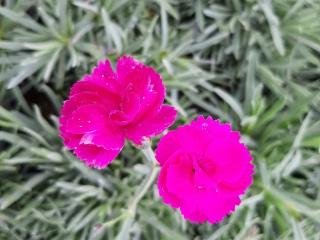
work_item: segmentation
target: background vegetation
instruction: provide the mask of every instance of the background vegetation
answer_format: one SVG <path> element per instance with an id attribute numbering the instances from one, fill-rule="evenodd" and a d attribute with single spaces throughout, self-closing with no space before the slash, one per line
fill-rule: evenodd
<path id="1" fill-rule="evenodd" d="M 179 213 L 162 204 L 155 185 L 140 202 L 136 219 L 129 230 L 132 239 L 207 239 L 320 239 L 320 4 L 319 0 L 155 0 L 82 0 L 0 0 L 0 208 L 0 239 L 116 239 L 124 220 L 114 221 L 128 205 L 129 200 L 148 171 L 143 156 L 129 144 L 118 158 L 106 169 L 102 171 L 87 168 L 63 147 L 57 131 L 59 109 L 72 84 L 91 69 L 99 60 L 108 57 L 114 62 L 121 54 L 129 54 L 156 68 L 162 75 L 167 87 L 167 101 L 179 109 L 179 123 L 186 123 L 199 114 L 210 115 L 232 123 L 233 128 L 242 131 L 244 142 L 252 149 L 256 171 L 254 184 L 243 198 L 243 202 L 236 212 L 217 225 L 193 225 L 183 220 Z"/>

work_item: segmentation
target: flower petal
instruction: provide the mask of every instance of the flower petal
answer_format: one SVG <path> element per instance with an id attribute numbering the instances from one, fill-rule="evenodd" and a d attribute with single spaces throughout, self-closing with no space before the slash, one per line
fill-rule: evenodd
<path id="1" fill-rule="evenodd" d="M 103 108 L 98 105 L 94 104 L 88 104 L 90 105 L 85 105 L 80 107 L 71 114 L 66 123 L 66 131 L 70 133 L 77 134 L 86 133 L 104 128 L 107 120 L 105 116 L 105 113 Z"/>
<path id="2" fill-rule="evenodd" d="M 141 63 L 133 59 L 132 57 L 124 56 L 118 60 L 117 69 L 118 76 L 120 81 L 124 88 L 128 88 L 136 94 L 140 100 L 141 108 L 139 115 L 140 118 L 142 118 L 146 112 L 157 112 L 160 108 L 164 100 L 165 94 L 165 88 L 162 81 L 161 77 L 153 68 L 145 66 Z"/>
<path id="3" fill-rule="evenodd" d="M 139 111 L 140 109 L 140 99 L 135 92 L 131 91 L 127 91 L 124 97 L 123 96 L 122 107 L 121 105 L 122 110 L 127 117 L 127 118 L 131 120 L 134 119 L 134 118 Z"/>
<path id="4" fill-rule="evenodd" d="M 166 91 L 162 81 L 161 77 L 155 70 L 150 67 L 146 67 L 143 71 L 144 71 L 145 76 L 147 79 L 147 85 L 142 94 L 140 98 L 141 104 L 140 116 L 142 116 L 143 117 L 145 113 L 152 111 L 154 112 L 159 111 L 164 100 Z"/>
<path id="5" fill-rule="evenodd" d="M 143 140 L 143 138 L 148 137 L 155 136 L 159 134 L 172 125 L 175 120 L 177 114 L 176 110 L 172 107 L 167 105 L 163 105 L 161 109 L 156 114 L 150 115 L 145 116 L 141 121 L 136 123 L 132 123 L 131 125 L 126 128 L 126 138 L 127 138 L 136 144 L 141 144 Z"/>
<path id="6" fill-rule="evenodd" d="M 194 189 L 193 188 L 193 171 L 192 160 L 189 155 L 188 155 L 184 153 L 179 153 L 179 152 L 173 156 L 165 165 L 167 169 L 167 174 L 166 185 L 169 193 L 177 196 L 188 197 L 189 194 L 190 196 L 190 190 Z"/>
<path id="7" fill-rule="evenodd" d="M 73 149 L 78 146 L 81 140 L 82 136 L 81 134 L 74 134 L 66 133 L 66 132 L 61 130 L 61 127 L 60 130 L 60 135 L 63 140 L 64 145 L 69 149 Z"/>
<path id="8" fill-rule="evenodd" d="M 120 86 L 118 81 L 117 80 L 117 76 L 113 71 L 109 60 L 108 59 L 104 61 L 100 61 L 97 66 L 93 69 L 91 76 L 88 80 L 97 83 L 98 85 L 103 87 L 114 93 L 118 92 L 120 90 L 119 88 Z"/>
<path id="9" fill-rule="evenodd" d="M 111 150 L 121 150 L 124 145 L 125 140 L 124 136 L 121 131 L 122 130 L 109 126 L 104 128 L 99 131 L 86 133 L 81 139 L 80 144 L 93 144 L 99 147 L 103 147 L 104 149 Z"/>
<path id="10" fill-rule="evenodd" d="M 103 80 L 105 79 L 109 80 L 108 79 L 116 80 L 116 75 L 113 70 L 111 66 L 111 64 L 109 60 L 107 59 L 104 61 L 99 61 L 96 67 L 93 69 L 91 74 L 98 77 Z"/>
<path id="11" fill-rule="evenodd" d="M 209 144 L 205 153 L 204 159 L 206 159 L 213 162 L 215 166 L 214 177 L 215 175 L 216 180 L 227 179 L 231 181 L 235 180 L 242 176 L 243 172 L 246 168 L 249 163 L 250 165 L 251 157 L 245 146 L 234 140 L 231 140 L 227 138 L 223 138 L 215 139 Z"/>
<path id="12" fill-rule="evenodd" d="M 112 150 L 104 149 L 103 147 L 99 147 L 95 145 L 89 144 L 80 144 L 74 151 L 75 154 L 89 166 L 92 167 L 101 169 L 106 167 L 119 153 L 121 149 Z"/>
<path id="13" fill-rule="evenodd" d="M 178 197 L 170 193 L 169 192 L 167 188 L 167 176 L 168 168 L 166 168 L 164 167 L 160 172 L 158 180 L 158 188 L 160 196 L 162 197 L 164 202 L 168 204 L 172 207 L 174 208 L 178 208 L 181 204 L 181 199 Z"/>
<path id="14" fill-rule="evenodd" d="M 104 164 L 103 155 L 108 159 L 118 153 L 122 148 L 126 138 L 137 144 L 141 144 L 144 138 L 154 136 L 160 133 L 170 126 L 175 119 L 177 113 L 172 107 L 163 105 L 165 94 L 165 88 L 159 74 L 152 68 L 146 66 L 133 58 L 129 56 L 124 56 L 119 59 L 116 67 L 116 71 L 113 70 L 109 60 L 99 62 L 89 75 L 84 76 L 81 80 L 73 85 L 68 100 L 64 103 L 59 120 L 60 124 L 59 129 L 65 145 L 81 157 L 85 159 L 89 165 L 96 166 L 97 159 Z"/>
<path id="15" fill-rule="evenodd" d="M 203 210 L 203 206 L 199 200 L 200 196 L 200 194 L 203 194 L 203 192 L 199 191 L 196 193 L 190 194 L 190 196 L 183 201 L 180 207 L 181 212 L 183 216 L 191 222 L 194 223 L 202 223 L 206 221 L 207 219 L 206 215 L 205 215 Z"/>
<path id="16" fill-rule="evenodd" d="M 183 216 L 190 221 L 196 223 L 202 223 L 207 221 L 213 224 L 219 222 L 227 215 L 231 213 L 240 202 L 240 196 L 252 183 L 253 168 L 250 153 L 244 145 L 240 143 L 240 137 L 238 132 L 232 132 L 230 124 L 221 124 L 219 121 L 201 116 L 189 124 L 170 132 L 161 139 L 156 150 L 156 157 L 161 166 L 158 183 L 159 189 L 159 193 L 165 203 L 175 208 L 179 208 Z"/>
<path id="17" fill-rule="evenodd" d="M 70 93 L 71 96 L 82 92 L 93 92 L 100 95 L 104 97 L 107 97 L 120 98 L 120 94 L 118 93 L 121 91 L 110 83 L 104 82 L 105 81 L 95 76 L 87 75 L 83 77 L 83 79 L 75 83 L 72 87 Z"/>
<path id="18" fill-rule="evenodd" d="M 126 78 L 128 74 L 132 73 L 135 69 L 143 66 L 143 64 L 133 58 L 133 57 L 124 55 L 126 56 L 124 56 L 120 57 L 117 62 L 116 69 L 117 74 L 120 81 Z"/>
<path id="19" fill-rule="evenodd" d="M 161 140 L 158 145 L 155 153 L 157 161 L 161 164 L 159 165 L 164 165 L 166 161 L 180 149 L 181 149 L 182 145 L 180 144 L 180 140 L 177 135 L 177 130 L 173 130 L 173 131 L 168 132 Z"/>
<path id="20" fill-rule="evenodd" d="M 108 97 L 99 95 L 99 94 L 92 92 L 85 91 L 80 93 L 78 93 L 70 96 L 70 99 L 65 101 L 63 107 L 61 111 L 61 116 L 66 117 L 67 117 L 75 110 L 81 106 L 91 104 L 96 104 L 100 106 L 106 110 L 106 111 L 110 111 L 114 109 L 117 109 L 118 106 L 117 99 L 114 99 L 113 96 Z"/>
<path id="21" fill-rule="evenodd" d="M 244 194 L 245 190 L 253 183 L 253 179 L 252 175 L 254 174 L 254 169 L 253 171 L 254 166 L 251 164 L 247 164 L 246 169 L 243 171 L 241 177 L 240 175 L 238 179 L 233 180 L 227 179 L 218 183 L 218 187 L 219 191 L 226 195 L 228 195 L 232 196 L 237 195 Z"/>
<path id="22" fill-rule="evenodd" d="M 240 200 L 238 196 L 229 197 L 215 192 L 206 191 L 201 195 L 199 195 L 199 203 L 202 207 L 203 213 L 206 217 L 209 222 L 213 224 L 222 221 L 223 218 L 234 210 L 236 205 L 240 204 Z M 212 201 L 212 200 L 214 199 L 214 205 Z"/>

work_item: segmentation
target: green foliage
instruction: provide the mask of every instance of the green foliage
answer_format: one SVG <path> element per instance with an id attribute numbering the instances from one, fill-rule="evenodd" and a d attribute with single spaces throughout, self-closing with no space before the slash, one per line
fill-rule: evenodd
<path id="1" fill-rule="evenodd" d="M 143 157 L 129 143 L 118 158 L 107 169 L 100 171 L 87 168 L 63 147 L 57 131 L 59 109 L 72 84 L 91 69 L 99 59 L 110 58 L 113 62 L 122 54 L 129 54 L 155 67 L 161 74 L 167 87 L 167 101 L 179 109 L 179 123 L 185 123 L 199 114 L 210 115 L 232 123 L 234 128 L 242 132 L 243 140 L 252 150 L 256 171 L 254 184 L 243 198 L 243 202 L 236 212 L 217 225 L 193 225 L 183 220 L 179 213 L 162 204 L 155 187 L 139 202 L 137 216 L 131 228 L 127 229 L 135 239 L 320 239 L 320 100 L 320 0 L 228 0 L 224 1 L 196 0 L 101 0 L 95 1 L 65 0 L 3 0 L 0 9 L 0 233 L 0 239 L 115 239 L 119 232 L 126 217 L 123 213 L 135 191 L 147 173 Z"/>

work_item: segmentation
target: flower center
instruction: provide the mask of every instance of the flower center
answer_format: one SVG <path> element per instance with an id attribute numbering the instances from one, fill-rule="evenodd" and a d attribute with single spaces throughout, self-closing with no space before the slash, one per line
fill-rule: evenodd
<path id="1" fill-rule="evenodd" d="M 192 171 L 193 177 L 193 181 L 194 185 L 197 190 L 216 189 L 216 184 L 212 177 L 216 170 L 215 164 L 212 161 L 200 158 L 201 159 L 194 160 L 193 163 Z"/>
<path id="2" fill-rule="evenodd" d="M 201 159 L 197 161 L 198 166 L 200 167 L 202 171 L 203 171 L 207 174 L 209 175 L 213 175 L 215 173 L 216 169 L 215 163 L 211 160 L 205 159 Z"/>

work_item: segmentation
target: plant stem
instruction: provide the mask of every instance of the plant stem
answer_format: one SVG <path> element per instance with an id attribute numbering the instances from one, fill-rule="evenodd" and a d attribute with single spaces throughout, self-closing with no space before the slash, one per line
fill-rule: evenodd
<path id="1" fill-rule="evenodd" d="M 122 225 L 121 229 L 116 238 L 118 240 L 129 239 L 129 232 L 135 217 L 136 213 L 137 207 L 140 201 L 144 196 L 153 183 L 158 174 L 159 170 L 158 164 L 155 158 L 155 157 L 154 153 L 151 147 L 151 143 L 150 142 L 146 142 L 141 149 L 141 150 L 146 158 L 150 164 L 150 171 L 143 182 L 141 184 L 135 194 L 131 202 L 128 207 L 128 217 Z"/>
<path id="2" fill-rule="evenodd" d="M 157 166 L 158 166 L 158 163 L 155 157 L 155 155 L 151 147 L 151 142 L 146 142 L 141 149 L 142 153 L 144 154 L 146 158 L 152 165 Z"/>
<path id="3" fill-rule="evenodd" d="M 159 169 L 157 166 L 153 165 L 152 165 L 149 173 L 146 178 L 142 183 L 135 195 L 128 209 L 130 214 L 131 214 L 135 215 L 136 209 L 137 206 L 139 202 L 143 197 L 146 193 L 154 181 L 158 174 Z"/>

